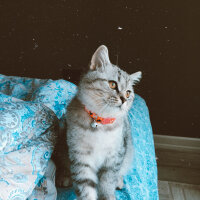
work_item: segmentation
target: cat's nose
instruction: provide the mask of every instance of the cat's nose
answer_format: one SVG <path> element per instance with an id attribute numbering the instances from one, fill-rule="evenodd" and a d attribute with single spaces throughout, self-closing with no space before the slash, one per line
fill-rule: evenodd
<path id="1" fill-rule="evenodd" d="M 122 104 L 127 100 L 122 96 L 120 96 L 120 98 L 122 102 Z"/>

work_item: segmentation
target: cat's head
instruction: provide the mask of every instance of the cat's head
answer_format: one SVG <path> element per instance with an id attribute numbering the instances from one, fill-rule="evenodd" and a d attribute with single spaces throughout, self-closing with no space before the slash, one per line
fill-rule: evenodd
<path id="1" fill-rule="evenodd" d="M 109 59 L 108 50 L 106 46 L 102 45 L 96 51 L 92 57 L 90 68 L 87 74 L 84 75 L 80 83 L 79 88 L 78 97 L 81 102 L 85 105 L 87 109 L 103 117 L 113 117 L 125 114 L 130 108 L 132 104 L 134 97 L 134 91 L 133 87 L 141 78 L 141 72 L 137 72 L 130 75 L 115 65 L 111 64 Z"/>

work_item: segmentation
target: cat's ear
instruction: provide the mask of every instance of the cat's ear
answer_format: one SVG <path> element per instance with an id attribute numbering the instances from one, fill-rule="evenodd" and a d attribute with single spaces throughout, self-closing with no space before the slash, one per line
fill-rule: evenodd
<path id="1" fill-rule="evenodd" d="M 109 56 L 108 54 L 108 50 L 106 46 L 102 45 L 95 51 L 95 52 L 92 57 L 91 62 L 90 69 L 92 70 L 96 70 L 98 68 L 104 67 L 105 65 L 110 64 Z"/>
<path id="2" fill-rule="evenodd" d="M 140 71 L 137 72 L 130 75 L 130 76 L 133 83 L 134 86 L 137 82 L 139 82 L 142 77 L 142 72 Z"/>

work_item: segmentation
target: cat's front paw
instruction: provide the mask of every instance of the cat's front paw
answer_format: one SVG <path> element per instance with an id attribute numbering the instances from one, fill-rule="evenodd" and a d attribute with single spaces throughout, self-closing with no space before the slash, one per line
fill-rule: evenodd
<path id="1" fill-rule="evenodd" d="M 98 199 L 102 200 L 116 200 L 116 197 L 114 195 L 110 195 L 108 196 L 103 196 Z"/>
<path id="2" fill-rule="evenodd" d="M 117 185 L 116 189 L 121 190 L 123 188 L 124 184 L 123 180 L 123 176 L 120 176 L 118 179 Z"/>
<path id="3" fill-rule="evenodd" d="M 64 176 L 59 176 L 58 178 L 57 176 L 56 182 L 56 186 L 61 187 L 68 187 L 72 185 L 72 182 L 70 177 Z"/>

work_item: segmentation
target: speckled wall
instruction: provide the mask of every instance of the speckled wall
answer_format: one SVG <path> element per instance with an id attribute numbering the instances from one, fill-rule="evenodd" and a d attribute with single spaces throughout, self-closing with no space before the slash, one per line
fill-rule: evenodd
<path id="1" fill-rule="evenodd" d="M 93 52 L 101 44 L 107 45 L 110 51 L 111 60 L 115 65 L 118 61 L 118 65 L 130 73 L 139 70 L 143 71 L 143 79 L 141 83 L 137 88 L 137 93 L 144 97 L 149 107 L 152 124 L 155 134 L 162 134 L 193 137 L 199 137 L 200 125 L 200 106 L 199 108 L 200 96 L 199 94 L 200 88 L 199 74 L 200 70 L 199 59 L 200 29 L 199 31 L 200 9 L 198 1 L 164 0 L 127 0 L 92 1 L 82 0 L 23 0 L 8 0 L 6 1 L 0 0 L 0 73 L 8 75 L 13 75 L 56 79 L 61 78 L 70 79 L 76 83 L 79 78 L 79 74 L 83 69 L 87 67 Z"/>

